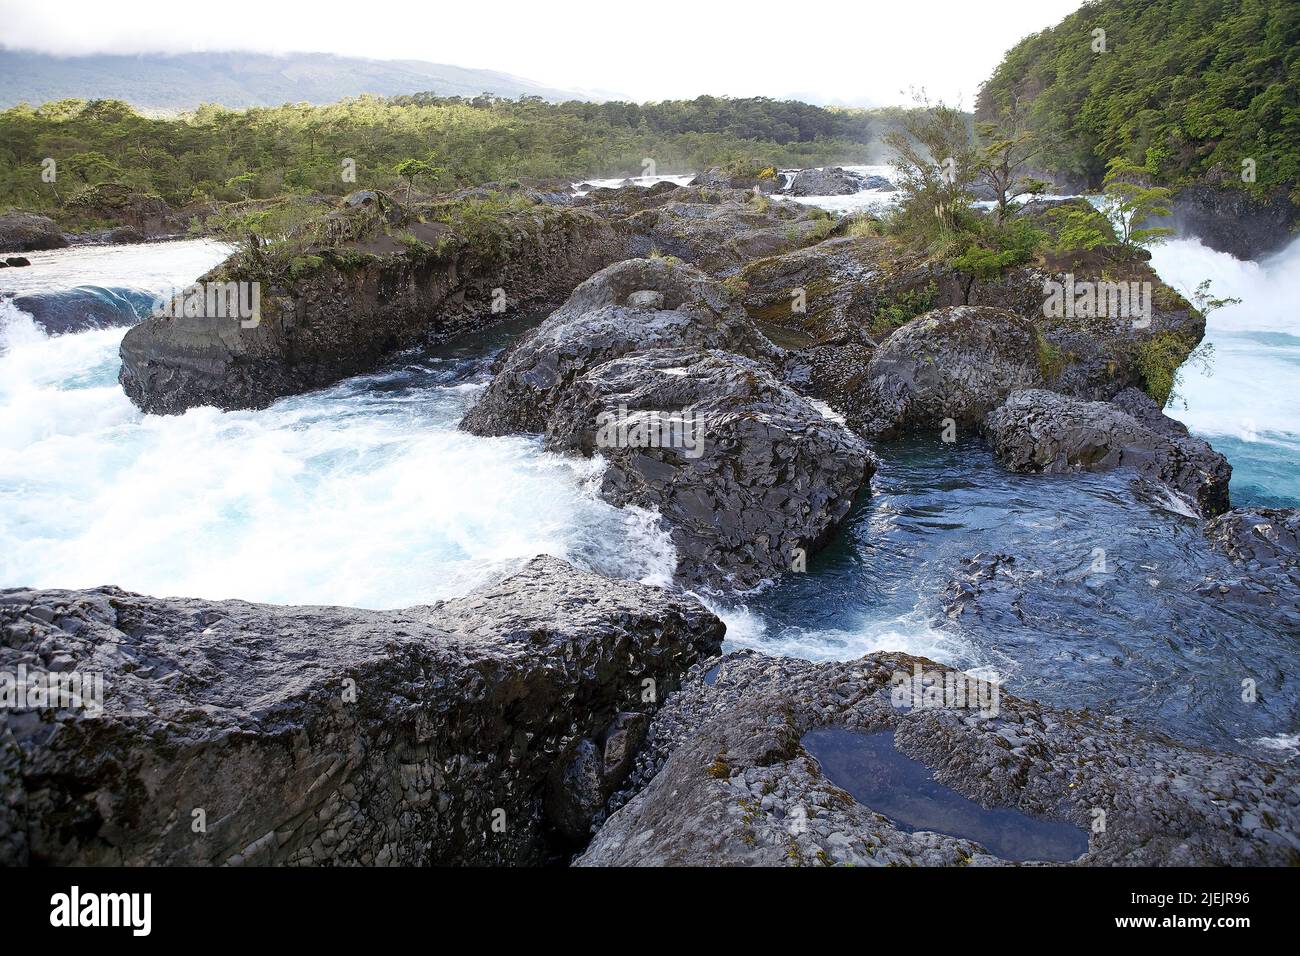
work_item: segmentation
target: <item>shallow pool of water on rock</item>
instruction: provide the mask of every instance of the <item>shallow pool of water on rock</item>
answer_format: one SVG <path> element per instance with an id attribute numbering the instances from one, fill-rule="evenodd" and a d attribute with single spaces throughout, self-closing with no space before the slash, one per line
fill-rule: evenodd
<path id="1" fill-rule="evenodd" d="M 1039 819 L 1009 807 L 986 808 L 935 780 L 929 768 L 895 749 L 893 731 L 872 733 L 840 728 L 826 728 L 811 731 L 802 738 L 803 747 L 817 760 L 828 779 L 865 806 L 887 817 L 898 827 L 909 832 L 932 831 L 977 842 L 1002 859 L 1067 861 L 1077 858 L 1089 849 L 1086 832 L 1068 823 Z"/>

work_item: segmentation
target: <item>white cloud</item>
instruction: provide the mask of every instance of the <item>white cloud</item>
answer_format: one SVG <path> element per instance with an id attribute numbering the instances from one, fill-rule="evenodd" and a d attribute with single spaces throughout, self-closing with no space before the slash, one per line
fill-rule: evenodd
<path id="1" fill-rule="evenodd" d="M 636 4 L 621 0 L 440 4 L 378 0 L 323 0 L 307 5 L 248 0 L 202 3 L 195 0 L 60 0 L 56 3 L 0 0 L 5 45 L 63 54 L 254 50 L 264 52 L 324 52 L 389 59 L 416 59 L 510 72 L 553 86 L 613 91 L 639 100 L 716 95 L 800 95 L 825 101 L 905 103 L 909 87 L 925 87 L 931 96 L 970 106 L 979 85 L 1015 41 L 1055 23 L 1080 5 L 1080 0 L 930 0 L 919 3 L 870 3 L 827 0 L 807 5 L 754 0 L 724 7 L 716 2 Z"/>

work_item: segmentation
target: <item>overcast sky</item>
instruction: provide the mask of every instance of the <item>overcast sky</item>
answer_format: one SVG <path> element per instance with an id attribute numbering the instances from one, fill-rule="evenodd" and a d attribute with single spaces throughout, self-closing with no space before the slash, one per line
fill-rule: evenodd
<path id="1" fill-rule="evenodd" d="M 924 86 L 932 97 L 970 107 L 979 84 L 1016 41 L 1055 23 L 1081 5 L 1081 0 L 927 0 L 782 2 L 697 0 L 693 3 L 563 0 L 440 3 L 435 0 L 319 0 L 305 5 L 274 0 L 116 0 L 0 0 L 1 35 L 6 46 L 63 54 L 164 52 L 181 54 L 196 50 L 314 51 L 388 59 L 415 59 L 509 72 L 555 87 L 604 91 L 642 100 L 689 97 L 700 94 L 794 96 L 805 99 L 882 104 L 909 102 L 909 89 Z"/>

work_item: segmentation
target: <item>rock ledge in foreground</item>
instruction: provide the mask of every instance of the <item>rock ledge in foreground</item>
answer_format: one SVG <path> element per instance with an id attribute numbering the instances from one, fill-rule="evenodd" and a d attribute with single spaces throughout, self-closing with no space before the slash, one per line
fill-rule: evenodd
<path id="1" fill-rule="evenodd" d="M 571 850 L 630 764 L 648 712 L 698 658 L 719 652 L 724 626 L 698 604 L 656 588 L 608 580 L 541 556 L 514 577 L 463 598 L 426 607 L 381 611 L 145 597 L 109 587 L 82 591 L 0 590 L 0 668 L 103 673 L 105 705 L 99 717 L 82 710 L 6 710 L 0 729 L 0 864 L 170 864 L 536 864 Z M 200 810 L 207 832 L 194 832 Z"/>
<path id="2" fill-rule="evenodd" d="M 898 751 L 926 765 L 939 782 L 987 807 L 1012 807 L 1033 817 L 1070 824 L 1090 834 L 1089 850 L 1073 862 L 1084 865 L 1294 865 L 1300 861 L 1300 772 L 1294 767 L 1188 746 L 1115 717 L 1055 709 L 1001 692 L 996 716 L 985 718 L 972 709 L 894 707 L 892 675 L 952 673 L 931 661 L 894 653 L 874 654 L 853 662 L 816 663 L 744 652 L 726 656 L 709 684 L 697 669 L 654 718 L 627 795 L 576 862 L 580 865 L 1002 865 L 1007 863 L 974 841 L 931 831 L 906 832 L 832 783 L 800 742 L 811 729 L 833 727 L 892 732 Z M 1105 831 L 1093 831 L 1099 810 L 1104 812 Z"/>

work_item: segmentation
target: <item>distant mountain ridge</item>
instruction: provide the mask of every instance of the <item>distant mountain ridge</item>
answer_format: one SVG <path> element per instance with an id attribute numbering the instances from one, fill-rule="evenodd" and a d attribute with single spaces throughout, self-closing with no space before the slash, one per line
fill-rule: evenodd
<path id="1" fill-rule="evenodd" d="M 510 74 L 414 60 L 380 60 L 315 53 L 276 55 L 248 52 L 200 52 L 185 54 L 96 55 L 64 57 L 35 52 L 0 48 L 0 109 L 24 102 L 34 105 L 66 98 L 103 98 L 124 100 L 143 110 L 186 111 L 208 102 L 231 107 L 271 106 L 300 102 L 320 104 L 363 94 L 396 95 L 424 92 L 472 97 L 485 92 L 507 97 L 536 96 L 553 101 L 596 99 L 584 92 L 553 88 Z"/>

